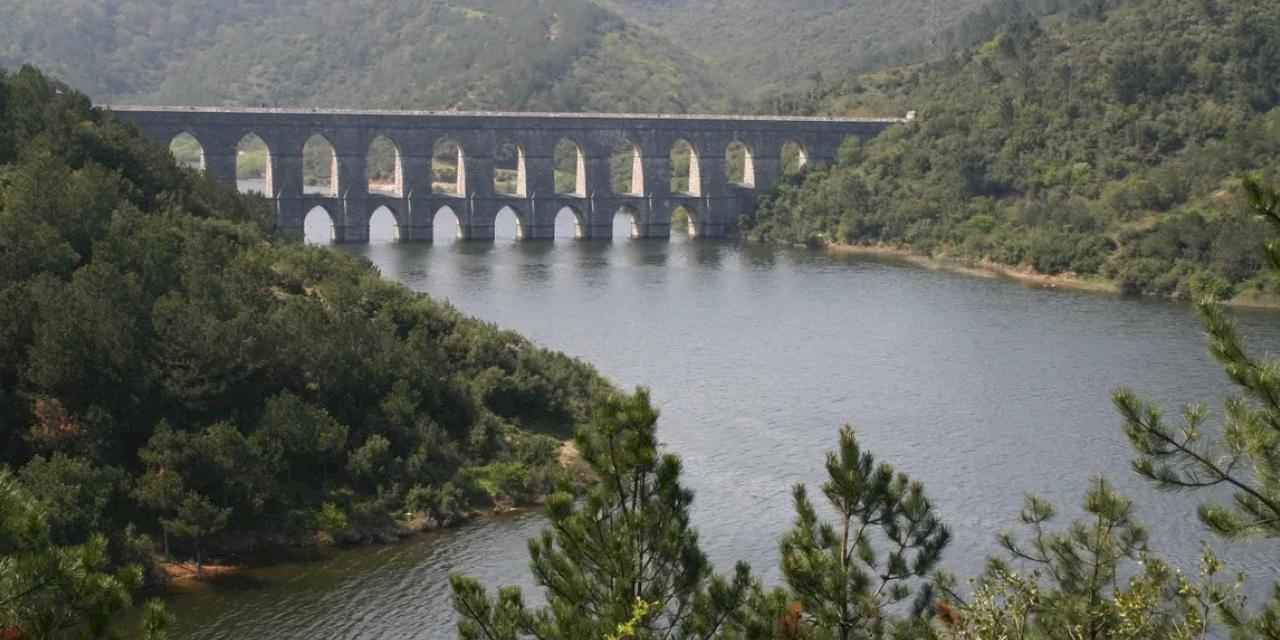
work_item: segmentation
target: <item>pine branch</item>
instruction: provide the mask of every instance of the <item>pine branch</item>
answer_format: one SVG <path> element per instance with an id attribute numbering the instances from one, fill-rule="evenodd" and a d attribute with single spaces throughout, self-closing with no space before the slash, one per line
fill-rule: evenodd
<path id="1" fill-rule="evenodd" d="M 1172 448 L 1176 454 L 1190 458 L 1197 464 L 1217 476 L 1220 480 L 1247 494 L 1266 506 L 1280 518 L 1280 505 L 1269 499 L 1258 489 L 1236 478 L 1210 460 L 1191 448 L 1183 445 L 1160 429 L 1143 420 L 1141 416 L 1131 412 L 1129 407 L 1122 398 L 1133 398 L 1126 390 L 1117 393 L 1115 403 L 1126 416 L 1130 423 L 1141 428 L 1145 434 L 1155 438 Z"/>

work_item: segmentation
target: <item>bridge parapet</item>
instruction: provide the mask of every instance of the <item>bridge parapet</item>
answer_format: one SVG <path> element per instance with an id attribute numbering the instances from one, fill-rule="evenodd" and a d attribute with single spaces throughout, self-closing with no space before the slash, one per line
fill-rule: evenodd
<path id="1" fill-rule="evenodd" d="M 576 215 L 580 238 L 610 238 L 614 215 L 630 215 L 637 237 L 668 237 L 672 212 L 679 206 L 692 213 L 693 229 L 700 237 L 721 237 L 753 206 L 756 193 L 771 187 L 783 176 L 783 146 L 793 145 L 808 164 L 833 163 L 839 145 L 850 136 L 865 139 L 908 119 L 644 114 L 387 111 L 110 106 L 117 117 L 138 127 L 148 137 L 165 145 L 184 132 L 200 142 L 206 172 L 221 183 L 236 185 L 237 144 L 251 132 L 267 145 L 267 194 L 274 201 L 277 229 L 301 235 L 307 212 L 321 206 L 333 221 L 337 242 L 367 242 L 369 218 L 384 205 L 395 217 L 401 241 L 431 241 L 434 217 L 447 207 L 457 217 L 462 238 L 480 240 L 493 238 L 494 218 L 506 207 L 516 214 L 524 240 L 553 237 L 555 216 L 567 207 Z M 332 144 L 336 175 L 334 194 L 310 192 L 303 184 L 304 147 L 316 133 Z M 372 141 L 380 136 L 390 141 L 397 151 L 394 186 L 389 193 L 370 192 L 365 163 Z M 460 194 L 442 194 L 433 189 L 432 158 L 437 143 L 446 139 L 458 144 Z M 578 148 L 577 181 L 571 193 L 557 193 L 554 151 L 562 140 L 571 140 Z M 495 190 L 496 160 L 505 144 L 516 148 L 515 171 L 516 193 L 506 195 Z M 673 190 L 673 147 L 689 144 L 688 185 L 684 191 Z M 732 143 L 743 144 L 745 172 L 739 184 L 727 178 L 727 151 Z M 615 191 L 612 163 L 630 164 L 628 187 Z M 632 158 L 614 156 L 629 148 Z"/>

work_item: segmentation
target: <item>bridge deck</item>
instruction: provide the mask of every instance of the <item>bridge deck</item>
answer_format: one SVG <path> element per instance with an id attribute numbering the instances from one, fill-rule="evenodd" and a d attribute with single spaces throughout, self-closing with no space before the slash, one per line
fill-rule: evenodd
<path id="1" fill-rule="evenodd" d="M 236 107 L 113 105 L 102 105 L 107 109 L 118 112 L 135 112 L 209 114 L 219 113 L 249 115 L 310 115 L 473 118 L 548 119 L 598 119 L 642 121 L 647 120 L 752 122 L 880 124 L 887 125 L 907 122 L 908 118 L 884 118 L 813 116 L 659 113 L 596 112 L 530 112 L 431 110 L 388 110 L 281 107 L 270 108 Z"/>

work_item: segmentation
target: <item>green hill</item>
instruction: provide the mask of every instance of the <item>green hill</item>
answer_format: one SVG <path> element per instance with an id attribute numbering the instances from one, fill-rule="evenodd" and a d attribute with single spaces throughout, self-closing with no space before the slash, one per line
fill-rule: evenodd
<path id="1" fill-rule="evenodd" d="M 312 0 L 284 3 L 238 0 L 219 2 L 136 0 L 102 3 L 78 0 L 22 1 L 0 5 L 0 68 L 32 63 L 100 100 L 221 105 L 318 105 L 338 107 L 685 111 L 729 109 L 728 92 L 700 60 L 651 32 L 635 27 L 588 0 L 466 0 L 448 1 L 385 0 L 334 3 Z"/>
<path id="2" fill-rule="evenodd" d="M 908 49 L 915 55 L 927 55 L 930 44 L 941 48 L 946 32 L 957 27 L 965 17 L 987 4 L 988 0 L 805 0 L 781 4 L 768 0 L 608 0 L 604 2 L 631 21 L 649 27 L 712 63 L 713 67 L 747 95 L 756 95 L 764 86 L 783 85 L 812 77 L 815 72 L 831 75 L 872 66 L 888 61 L 902 61 Z M 1040 4 L 1038 0 L 1023 3 Z"/>
<path id="3" fill-rule="evenodd" d="M 478 505 L 535 498 L 562 477 L 557 460 L 558 442 L 587 420 L 591 397 L 610 386 L 590 366 L 474 319 L 442 303 L 383 280 L 372 266 L 347 254 L 272 240 L 268 204 L 259 197 L 242 196 L 174 163 L 167 149 L 144 140 L 108 112 L 92 109 L 87 98 L 26 68 L 10 76 L 0 71 L 0 469 L 12 470 L 46 511 L 56 545 L 84 544 L 98 532 L 108 536 L 115 561 L 150 563 L 152 550 L 142 533 L 184 558 L 317 534 L 346 538 L 385 535 L 410 511 L 422 514 L 419 523 L 448 523 Z"/>
<path id="4" fill-rule="evenodd" d="M 919 252 L 1110 280 L 1126 291 L 1183 297 L 1204 286 L 1219 295 L 1252 298 L 1276 290 L 1275 282 L 1260 273 L 1258 224 L 1244 213 L 1238 177 L 1249 172 L 1275 177 L 1280 140 L 1280 6 L 1269 0 L 1129 0 L 1117 3 L 1090 2 L 1063 16 L 1017 21 L 980 46 L 937 63 L 847 79 L 830 86 L 808 109 L 838 113 L 918 111 L 920 118 L 860 147 L 845 147 L 839 165 L 781 187 L 745 226 L 756 239 L 786 242 L 887 243 Z"/>

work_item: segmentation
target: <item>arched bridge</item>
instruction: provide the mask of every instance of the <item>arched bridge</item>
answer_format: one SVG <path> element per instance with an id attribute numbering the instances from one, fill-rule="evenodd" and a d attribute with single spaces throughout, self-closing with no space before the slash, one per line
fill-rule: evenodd
<path id="1" fill-rule="evenodd" d="M 301 236 L 307 212 L 321 206 L 333 221 L 335 242 L 367 242 L 372 212 L 384 206 L 394 216 L 401 241 L 430 241 L 436 214 L 448 207 L 457 217 L 462 239 L 493 239 L 495 217 L 506 207 L 515 214 L 521 239 L 553 238 L 555 216 L 566 207 L 576 215 L 579 238 L 610 238 L 615 213 L 630 214 L 634 237 L 668 238 L 673 211 L 683 207 L 689 214 L 689 230 L 700 237 L 720 237 L 754 204 L 756 192 L 770 188 L 783 174 L 784 150 L 793 162 L 830 163 L 847 137 L 869 138 L 903 119 L 874 119 L 634 114 L 373 111 L 114 106 L 116 116 L 137 126 L 147 137 L 166 144 L 185 133 L 198 141 L 203 168 L 217 181 L 236 184 L 238 145 L 252 134 L 265 143 L 265 166 L 258 167 L 262 192 L 274 202 L 277 230 Z M 556 148 L 570 142 L 578 159 L 569 176 L 556 176 Z M 372 175 L 371 146 L 380 143 L 384 151 L 378 176 Z M 325 149 L 320 162 L 308 148 L 315 143 Z M 432 169 L 443 153 L 451 166 Z"/>

